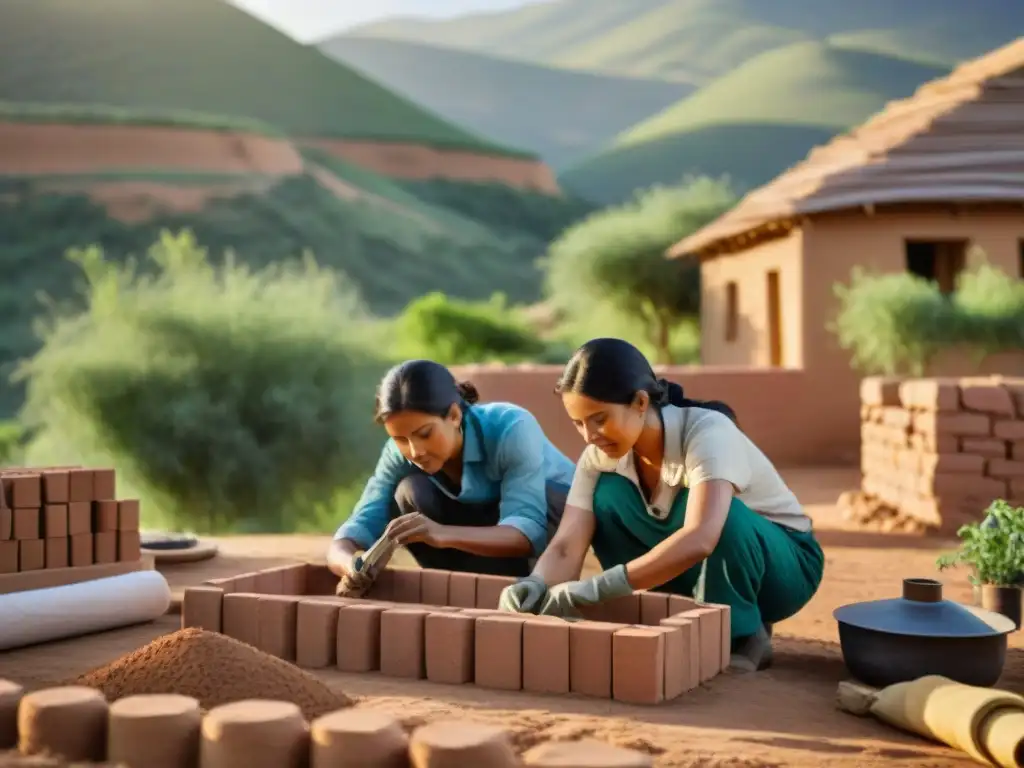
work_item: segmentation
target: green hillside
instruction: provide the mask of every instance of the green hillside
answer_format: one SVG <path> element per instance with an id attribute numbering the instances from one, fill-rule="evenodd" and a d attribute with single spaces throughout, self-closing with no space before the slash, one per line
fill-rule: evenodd
<path id="1" fill-rule="evenodd" d="M 237 116 L 267 122 L 294 136 L 342 137 L 405 141 L 499 153 L 511 152 L 440 118 L 268 26 L 221 0 L 3 0 L 0 4 L 0 101 L 58 105 L 100 105 L 148 112 L 179 111 Z"/>
<path id="2" fill-rule="evenodd" d="M 863 41 L 870 51 L 900 55 L 910 52 L 917 58 L 947 64 L 979 55 L 1014 39 L 1024 28 L 1024 4 L 1011 0 L 868 0 L 855 3 L 823 3 L 817 0 L 605 0 L 558 0 L 509 12 L 479 14 L 446 21 L 398 20 L 368 25 L 353 31 L 360 36 L 412 41 L 521 59 L 543 64 L 680 80 L 701 84 L 726 73 L 751 58 L 769 50 L 803 40 L 847 39 Z"/>
<path id="3" fill-rule="evenodd" d="M 873 53 L 840 48 L 820 43 L 799 43 L 762 54 L 684 100 L 621 134 L 606 150 L 564 172 L 560 180 L 566 188 L 597 202 L 614 202 L 629 197 L 635 189 L 658 183 L 675 183 L 688 174 L 729 175 L 741 188 L 762 184 L 803 157 L 811 147 L 860 122 L 881 109 L 888 101 L 910 95 L 920 84 L 945 74 L 945 68 Z"/>
<path id="4" fill-rule="evenodd" d="M 313 151 L 308 152 L 310 174 L 281 181 L 265 192 L 243 193 L 210 202 L 199 213 L 158 213 L 142 225 L 118 221 L 83 194 L 54 193 L 48 178 L 0 178 L 0 232 L 4 233 L 2 252 L 5 277 L 0 290 L 0 419 L 10 415 L 20 402 L 21 391 L 7 384 L 15 362 L 38 348 L 32 324 L 44 311 L 40 293 L 59 303 L 74 302 L 81 271 L 63 257 L 68 248 L 99 244 L 115 259 L 142 254 L 162 228 L 194 230 L 199 241 L 218 258 L 228 249 L 255 268 L 312 252 L 318 262 L 346 274 L 373 312 L 383 317 L 397 313 L 413 298 L 435 290 L 467 299 L 485 299 L 500 289 L 515 303 L 532 303 L 540 300 L 542 275 L 537 263 L 554 234 L 592 211 L 592 206 L 571 198 L 557 198 L 496 185 L 447 182 L 399 182 Z M 233 179 L 156 175 L 150 180 L 173 186 L 204 185 Z M 99 174 L 96 178 L 74 177 L 80 183 L 118 180 L 113 174 Z M 342 197 L 330 191 L 335 183 L 357 193 Z M 143 174 L 131 174 L 128 180 L 147 180 Z"/>
<path id="5" fill-rule="evenodd" d="M 578 72 L 415 43 L 339 35 L 319 47 L 331 57 L 367 75 L 391 89 L 472 130 L 508 145 L 529 149 L 557 168 L 596 151 L 620 132 L 693 92 L 693 87 L 681 83 Z"/>

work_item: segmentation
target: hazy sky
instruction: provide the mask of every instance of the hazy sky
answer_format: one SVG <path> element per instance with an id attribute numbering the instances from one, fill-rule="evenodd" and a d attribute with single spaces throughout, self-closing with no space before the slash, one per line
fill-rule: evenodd
<path id="1" fill-rule="evenodd" d="M 418 16 L 442 18 L 476 12 L 499 11 L 549 0 L 231 0 L 234 4 L 247 10 L 299 39 L 307 40 L 360 24 L 396 16 Z"/>

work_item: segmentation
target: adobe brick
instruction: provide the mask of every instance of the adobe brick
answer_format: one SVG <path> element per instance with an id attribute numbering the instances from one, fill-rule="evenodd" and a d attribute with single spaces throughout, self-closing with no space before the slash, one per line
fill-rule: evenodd
<path id="1" fill-rule="evenodd" d="M 394 609 L 385 610 L 381 616 L 380 638 L 380 671 L 384 675 L 422 680 L 425 676 L 425 623 L 427 611 L 402 607 Z"/>
<path id="2" fill-rule="evenodd" d="M 993 434 L 997 439 L 1008 441 L 1024 440 L 1024 419 L 1016 420 L 996 420 L 993 425 Z"/>
<path id="3" fill-rule="evenodd" d="M 467 608 L 475 608 L 477 593 L 477 575 L 470 573 L 452 572 L 449 579 L 448 592 L 448 602 L 451 606 Z"/>
<path id="4" fill-rule="evenodd" d="M 248 593 L 233 593 L 224 595 L 222 606 L 222 630 L 224 634 L 255 647 L 259 647 L 260 635 L 260 624 L 259 595 Z"/>
<path id="5" fill-rule="evenodd" d="M 1008 390 L 998 384 L 986 383 L 967 383 L 963 382 L 960 387 L 962 405 L 964 409 L 974 411 L 1013 418 L 1015 414 L 1015 407 L 1013 399 Z"/>
<path id="6" fill-rule="evenodd" d="M 960 450 L 960 439 L 954 435 L 934 434 L 935 433 L 927 434 L 919 432 L 912 432 L 909 437 L 909 445 L 914 448 L 923 452 L 942 453 L 954 453 Z"/>
<path id="7" fill-rule="evenodd" d="M 984 459 L 993 458 L 1007 458 L 1007 443 L 1001 440 L 993 438 L 962 438 L 960 447 L 960 451 L 965 454 L 979 456 Z"/>
<path id="8" fill-rule="evenodd" d="M 658 626 L 661 620 L 669 615 L 669 597 L 667 593 L 651 592 L 639 592 L 640 608 L 640 624 L 647 626 Z"/>
<path id="9" fill-rule="evenodd" d="M 523 765 L 533 768 L 565 768 L 569 766 L 576 768 L 650 768 L 654 765 L 652 756 L 636 751 L 622 748 L 594 739 L 588 739 L 573 741 L 547 741 L 532 748 L 522 755 Z"/>
<path id="10" fill-rule="evenodd" d="M 497 609 L 501 593 L 507 587 L 517 582 L 515 578 L 493 575 L 478 575 L 476 581 L 476 607 L 484 609 Z"/>
<path id="11" fill-rule="evenodd" d="M 611 622 L 626 625 L 633 625 L 641 623 L 639 594 L 634 593 L 618 598 L 612 599 L 584 609 L 581 612 L 584 618 L 595 621 Z"/>
<path id="12" fill-rule="evenodd" d="M 983 474 L 985 466 L 985 459 L 980 456 L 966 453 L 947 453 L 945 454 L 921 454 L 919 458 L 919 471 L 924 475 L 947 474 L 968 474 L 979 475 Z"/>
<path id="13" fill-rule="evenodd" d="M 310 764 L 316 768 L 330 766 L 334 768 L 407 768 L 409 764 L 408 757 L 408 739 L 398 720 L 382 712 L 358 708 L 348 708 L 318 717 L 310 726 Z"/>
<path id="14" fill-rule="evenodd" d="M 612 676 L 613 698 L 618 701 L 637 704 L 658 704 L 665 699 L 665 634 L 655 628 L 630 628 L 617 630 L 612 639 Z"/>
<path id="15" fill-rule="evenodd" d="M 257 647 L 267 653 L 287 661 L 296 661 L 297 616 L 298 598 L 294 596 L 274 595 L 261 595 L 259 602 L 259 642 Z"/>
<path id="16" fill-rule="evenodd" d="M 417 728 L 411 736 L 409 750 L 411 768 L 477 768 L 517 768 L 521 765 L 512 746 L 509 734 L 500 727 L 467 722 L 463 720 L 437 721 Z"/>
<path id="17" fill-rule="evenodd" d="M 962 501 L 972 500 L 987 505 L 992 499 L 1005 497 L 1007 486 L 1005 480 L 991 477 L 979 477 L 961 474 L 937 474 L 932 477 L 921 477 L 918 489 L 920 495 L 927 497 L 956 499 Z"/>
<path id="18" fill-rule="evenodd" d="M 94 564 L 93 556 L 93 535 L 90 533 L 74 534 L 69 537 L 69 559 L 71 567 L 88 566 Z"/>
<path id="19" fill-rule="evenodd" d="M 211 587 L 192 587 L 186 589 L 183 594 L 181 628 L 194 627 L 213 632 L 222 632 L 222 609 L 224 594 L 223 590 Z"/>
<path id="20" fill-rule="evenodd" d="M 94 541 L 94 562 L 97 564 L 107 564 L 117 562 L 118 546 L 118 534 L 116 530 L 111 531 L 104 531 L 98 532 L 93 535 Z"/>
<path id="21" fill-rule="evenodd" d="M 897 405 L 900 403 L 900 379 L 893 377 L 872 376 L 861 379 L 860 388 L 860 400 L 862 404 L 870 406 Z"/>
<path id="22" fill-rule="evenodd" d="M 993 459 L 989 461 L 988 469 L 988 473 L 992 478 L 1009 479 L 1024 477 L 1024 461 L 1019 461 L 1003 459 Z"/>
<path id="23" fill-rule="evenodd" d="M 669 625 L 657 625 L 650 628 L 663 632 L 664 638 L 664 696 L 667 701 L 677 698 L 688 689 L 690 661 L 689 656 L 691 650 L 687 645 L 686 640 L 688 639 L 681 628 Z"/>
<path id="24" fill-rule="evenodd" d="M 42 500 L 46 504 L 66 504 L 69 499 L 69 479 L 67 470 L 45 470 L 40 473 L 41 479 Z"/>
<path id="25" fill-rule="evenodd" d="M 913 427 L 915 431 L 929 435 L 946 435 L 960 437 L 988 437 L 992 435 L 992 420 L 990 416 L 978 413 L 950 413 L 920 412 L 913 415 Z"/>
<path id="26" fill-rule="evenodd" d="M 612 636 L 622 627 L 618 624 L 589 621 L 571 622 L 569 627 L 570 659 L 570 691 L 575 693 L 602 698 L 610 698 L 612 694 Z"/>
<path id="27" fill-rule="evenodd" d="M 61 568 L 65 568 L 69 566 L 69 539 L 66 537 L 59 537 L 55 538 L 49 538 L 44 540 L 44 567 L 48 569 Z"/>
<path id="28" fill-rule="evenodd" d="M 721 636 L 722 628 L 722 619 L 719 611 L 715 608 L 701 607 L 680 615 L 684 618 L 696 621 L 698 625 L 700 654 L 700 681 L 705 682 L 711 679 L 722 670 L 722 640 Z"/>
<path id="29" fill-rule="evenodd" d="M 909 409 L 937 412 L 952 412 L 960 409 L 960 397 L 958 381 L 954 379 L 912 379 L 901 383 L 899 387 L 899 398 L 902 405 Z"/>
<path id="30" fill-rule="evenodd" d="M 424 569 L 421 573 L 421 580 L 420 584 L 421 594 L 420 600 L 424 603 L 436 606 L 449 606 L 448 590 L 450 577 L 450 572 L 442 570 Z"/>
<path id="31" fill-rule="evenodd" d="M 349 672 L 366 672 L 378 670 L 380 665 L 381 623 L 381 616 L 385 609 L 383 606 L 372 603 L 357 603 L 339 607 L 338 616 L 336 656 L 338 670 Z"/>
<path id="32" fill-rule="evenodd" d="M 421 571 L 413 569 L 394 569 L 392 572 L 391 599 L 399 603 L 419 604 L 421 600 Z"/>
<path id="33" fill-rule="evenodd" d="M 298 666 L 311 669 L 318 669 L 336 666 L 337 633 L 339 604 L 326 600 L 303 599 L 298 602 L 296 625 L 296 662 Z"/>
<path id="34" fill-rule="evenodd" d="M 475 631 L 476 618 L 462 613 L 440 613 L 429 613 L 425 620 L 425 666 L 427 679 L 433 682 L 452 684 L 462 684 L 471 683 L 474 677 Z"/>
<path id="35" fill-rule="evenodd" d="M 12 523 L 13 537 L 16 540 L 28 540 L 41 538 L 41 527 L 40 510 L 37 508 L 17 508 L 13 510 L 13 525 Z"/>
<path id="36" fill-rule="evenodd" d="M 699 623 L 694 619 L 683 618 L 679 615 L 675 615 L 661 621 L 661 626 L 675 628 L 680 630 L 685 648 L 684 690 L 691 690 L 697 688 L 701 682 L 700 671 L 700 646 Z M 729 658 L 727 654 L 724 668 L 728 666 Z"/>
<path id="37" fill-rule="evenodd" d="M 1009 444 L 1009 457 L 1015 461 L 1024 461 L 1024 440 L 1019 441 L 1015 441 Z"/>
<path id="38" fill-rule="evenodd" d="M 24 572 L 28 571 L 43 570 L 45 566 L 45 544 L 43 539 L 32 539 L 30 540 L 22 540 L 18 542 L 19 548 L 19 570 Z"/>
<path id="39" fill-rule="evenodd" d="M 524 617 L 509 614 L 494 616 L 484 616 L 476 619 L 475 636 L 475 668 L 474 677 L 476 685 L 487 688 L 506 690 L 522 690 L 522 644 Z"/>
<path id="40" fill-rule="evenodd" d="M 570 692 L 570 623 L 559 619 L 549 620 L 542 617 L 528 617 L 523 626 L 523 666 L 522 677 L 524 690 L 540 693 L 564 694 Z"/>

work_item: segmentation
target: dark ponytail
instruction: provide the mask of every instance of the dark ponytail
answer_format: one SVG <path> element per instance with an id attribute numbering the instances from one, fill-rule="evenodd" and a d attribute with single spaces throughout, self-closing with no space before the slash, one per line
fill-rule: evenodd
<path id="1" fill-rule="evenodd" d="M 669 405 L 685 408 L 698 407 L 722 413 L 738 424 L 734 410 L 724 402 L 688 399 L 681 385 L 656 376 L 649 362 L 638 349 L 624 340 L 611 338 L 600 338 L 589 341 L 576 351 L 567 364 L 555 388 L 556 393 L 561 394 L 569 392 L 578 393 L 597 401 L 625 405 L 631 404 L 639 391 L 646 392 L 655 406 L 660 408 Z"/>
<path id="2" fill-rule="evenodd" d="M 444 417 L 450 412 L 452 405 L 458 405 L 463 411 L 480 400 L 478 392 L 471 382 L 457 382 L 452 374 L 444 365 L 428 360 L 410 360 L 395 366 L 385 374 L 377 390 L 375 405 L 375 421 L 382 422 L 391 415 L 406 411 L 413 411 Z"/>

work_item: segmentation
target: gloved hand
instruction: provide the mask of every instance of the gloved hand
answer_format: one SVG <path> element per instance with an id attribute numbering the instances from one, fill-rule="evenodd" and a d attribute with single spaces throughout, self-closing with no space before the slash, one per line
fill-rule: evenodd
<path id="1" fill-rule="evenodd" d="M 624 564 L 619 565 L 588 579 L 568 582 L 550 588 L 538 614 L 567 618 L 580 618 L 580 608 L 595 605 L 602 602 L 631 594 L 633 589 L 629 582 Z"/>
<path id="2" fill-rule="evenodd" d="M 501 593 L 498 604 L 499 610 L 518 613 L 535 613 L 547 592 L 547 584 L 539 577 L 532 574 L 505 588 Z"/>

